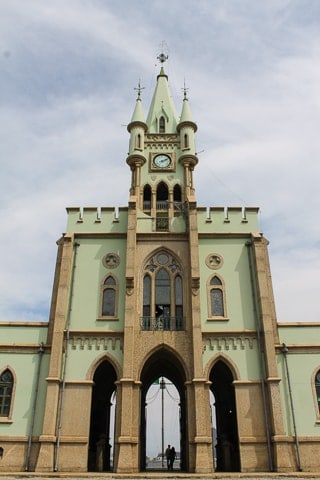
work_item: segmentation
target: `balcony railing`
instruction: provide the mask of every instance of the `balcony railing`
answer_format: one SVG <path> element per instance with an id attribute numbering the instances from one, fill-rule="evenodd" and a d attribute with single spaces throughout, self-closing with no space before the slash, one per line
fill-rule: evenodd
<path id="1" fill-rule="evenodd" d="M 185 330 L 185 317 L 168 317 L 164 316 L 156 317 L 144 316 L 140 318 L 141 330 L 146 331 L 181 331 Z"/>

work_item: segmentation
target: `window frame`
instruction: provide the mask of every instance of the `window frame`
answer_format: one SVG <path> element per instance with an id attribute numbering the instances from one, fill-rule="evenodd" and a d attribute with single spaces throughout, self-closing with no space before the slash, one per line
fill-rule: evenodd
<path id="1" fill-rule="evenodd" d="M 12 423 L 13 406 L 14 402 L 16 386 L 16 376 L 14 370 L 9 365 L 5 365 L 0 371 L 0 376 L 7 370 L 11 373 L 12 377 L 12 388 L 10 402 L 9 411 L 8 415 L 4 416 L 0 416 L 0 423 Z"/>
<path id="2" fill-rule="evenodd" d="M 118 316 L 119 284 L 117 278 L 114 274 L 109 273 L 104 276 L 101 284 L 100 293 L 99 315 L 98 320 L 118 320 Z M 104 293 L 107 289 L 114 290 L 114 315 L 103 315 Z M 114 280 L 114 284 L 106 284 L 107 279 L 111 277 Z"/>
<path id="3" fill-rule="evenodd" d="M 313 394 L 315 410 L 316 418 L 316 423 L 320 425 L 320 380 L 318 383 L 316 379 L 317 375 L 320 375 L 320 366 L 319 364 L 313 372 L 311 378 L 311 385 Z M 317 387 L 319 384 L 319 399 L 318 401 Z"/>
<path id="4" fill-rule="evenodd" d="M 226 294 L 225 287 L 225 283 L 222 277 L 215 272 L 207 279 L 207 301 L 208 321 L 230 320 L 228 319 L 227 312 Z M 221 315 L 212 315 L 212 303 L 211 294 L 212 290 L 217 290 L 221 291 L 222 297 L 223 311 L 224 315 L 220 316 Z M 222 283 L 215 285 L 211 283 L 215 277 Z"/>
<path id="5" fill-rule="evenodd" d="M 169 318 L 174 320 L 175 323 L 179 316 L 179 325 L 183 325 L 185 321 L 186 301 L 185 290 L 184 292 L 185 285 L 183 272 L 180 263 L 174 254 L 162 248 L 153 253 L 144 264 L 141 277 L 142 286 L 141 301 L 141 312 L 144 319 L 150 318 L 150 328 L 152 321 L 156 321 L 157 315 L 157 291 L 156 291 L 158 275 L 161 270 L 165 271 L 169 277 L 169 285 L 170 305 L 169 303 L 170 314 Z M 147 304 L 144 303 L 146 298 L 144 289 L 146 276 L 150 279 L 150 304 L 148 304 L 149 316 L 144 314 L 146 310 Z M 180 293 L 182 300 L 177 302 L 177 277 L 180 278 L 181 285 L 179 288 L 181 289 Z M 168 256 L 168 260 L 166 263 L 162 263 L 157 259 L 162 254 Z M 184 330 L 185 328 L 171 328 L 172 326 L 177 327 L 177 324 L 170 324 L 170 330 Z M 177 308 L 178 306 L 182 313 L 176 316 Z M 165 304 L 166 308 L 169 305 Z"/>

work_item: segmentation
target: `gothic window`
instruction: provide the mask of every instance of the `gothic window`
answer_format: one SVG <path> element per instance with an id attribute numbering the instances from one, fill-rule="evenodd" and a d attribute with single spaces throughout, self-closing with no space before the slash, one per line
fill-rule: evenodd
<path id="1" fill-rule="evenodd" d="M 159 120 L 159 133 L 165 133 L 165 119 L 162 115 Z"/>
<path id="2" fill-rule="evenodd" d="M 156 207 L 157 211 L 156 220 L 156 231 L 169 231 L 169 221 L 168 212 L 169 204 L 168 199 L 169 201 L 169 194 L 168 187 L 165 182 L 160 182 L 157 187 L 156 194 Z"/>
<path id="3" fill-rule="evenodd" d="M 174 201 L 181 202 L 182 195 L 181 194 L 181 189 L 180 185 L 176 184 L 174 187 L 173 192 Z"/>
<path id="4" fill-rule="evenodd" d="M 224 286 L 221 278 L 215 275 L 210 279 L 208 291 L 209 297 L 209 317 L 213 318 L 217 317 L 221 318 L 221 317 L 225 318 L 225 297 Z"/>
<path id="5" fill-rule="evenodd" d="M 117 305 L 118 287 L 117 283 L 115 279 L 111 274 L 105 278 L 102 289 L 102 317 L 115 317 L 116 315 Z"/>
<path id="6" fill-rule="evenodd" d="M 141 324 L 142 330 L 184 330 L 183 304 L 183 281 L 180 266 L 174 257 L 165 251 L 161 251 L 150 259 L 145 268 L 143 279 L 143 315 Z"/>
<path id="7" fill-rule="evenodd" d="M 184 143 L 183 141 L 184 145 L 184 148 L 188 148 L 189 146 L 189 138 L 187 134 L 184 134 Z"/>
<path id="8" fill-rule="evenodd" d="M 137 149 L 141 149 L 141 134 L 138 134 L 136 137 L 136 147 Z"/>
<path id="9" fill-rule="evenodd" d="M 1 373 L 0 378 L 0 417 L 9 417 L 11 404 L 12 404 L 13 386 L 14 382 L 13 375 L 8 368 Z"/>
<path id="10" fill-rule="evenodd" d="M 152 191 L 150 185 L 148 185 L 148 184 L 144 186 L 143 193 L 143 209 L 146 210 L 150 210 L 151 208 L 151 201 Z"/>
<path id="11" fill-rule="evenodd" d="M 320 415 L 320 369 L 319 369 L 316 374 L 315 377 L 315 384 L 314 382 L 316 396 L 318 411 L 318 415 Z"/>

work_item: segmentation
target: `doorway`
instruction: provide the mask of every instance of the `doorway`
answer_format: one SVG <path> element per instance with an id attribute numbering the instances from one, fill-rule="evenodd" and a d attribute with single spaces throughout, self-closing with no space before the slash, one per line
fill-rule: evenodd
<path id="1" fill-rule="evenodd" d="M 179 359 L 168 349 L 164 347 L 158 350 L 149 358 L 144 367 L 141 374 L 141 382 L 142 382 L 141 393 L 140 462 L 140 471 L 160 469 L 158 470 L 167 469 L 167 465 L 166 460 L 163 456 L 168 444 L 174 445 L 177 455 L 174 464 L 174 470 L 188 471 L 188 467 L 186 407 L 185 374 L 184 369 Z M 152 439 L 150 433 L 153 428 L 152 425 L 157 429 L 161 429 L 160 451 L 156 453 L 158 454 L 158 466 L 154 461 L 150 463 L 150 455 Z M 156 395 L 158 389 L 159 398 L 154 401 L 158 401 L 158 409 L 156 415 L 152 414 L 151 406 L 153 395 Z M 169 429 L 165 419 L 170 416 L 173 430 Z M 172 432 L 172 437 L 167 436 Z M 158 450 L 154 445 L 152 448 Z M 162 430 L 162 420 L 163 422 L 163 433 Z M 170 410 L 166 407 L 166 403 Z"/>
<path id="2" fill-rule="evenodd" d="M 116 401 L 115 388 L 115 382 L 117 378 L 115 370 L 109 361 L 104 360 L 97 368 L 94 374 L 93 381 L 94 383 L 92 391 L 91 414 L 88 459 L 88 471 L 95 471 L 100 472 L 113 470 L 113 448 L 114 444 L 115 406 Z"/>
<path id="3" fill-rule="evenodd" d="M 224 361 L 220 360 L 211 369 L 209 380 L 212 382 L 210 387 L 214 398 L 213 409 L 213 417 L 216 423 L 216 441 L 214 458 L 216 471 L 228 472 L 229 471 L 240 471 L 240 466 L 239 445 L 237 423 L 237 417 L 235 395 L 233 383 L 234 379 L 233 375 L 230 369 Z"/>

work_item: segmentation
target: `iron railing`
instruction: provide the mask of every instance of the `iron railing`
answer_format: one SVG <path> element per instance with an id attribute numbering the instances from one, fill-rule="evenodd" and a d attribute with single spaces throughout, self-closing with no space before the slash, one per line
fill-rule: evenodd
<path id="1" fill-rule="evenodd" d="M 162 330 L 171 331 L 181 331 L 185 330 L 185 317 L 181 316 L 175 317 L 164 316 L 156 317 L 144 316 L 140 318 L 140 322 L 141 330 L 146 331 L 164 331 Z"/>

